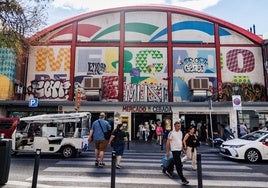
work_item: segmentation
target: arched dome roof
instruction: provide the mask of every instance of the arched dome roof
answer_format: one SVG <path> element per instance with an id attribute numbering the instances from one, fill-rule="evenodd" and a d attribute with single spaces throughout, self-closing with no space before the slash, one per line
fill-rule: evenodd
<path id="1" fill-rule="evenodd" d="M 218 24 L 218 25 L 234 31 L 246 37 L 253 42 L 259 44 L 259 45 L 263 44 L 263 39 L 260 37 L 240 27 L 228 22 L 212 16 L 200 12 L 185 8 L 172 6 L 160 5 L 150 5 L 146 6 L 131 6 L 114 8 L 106 9 L 90 12 L 76 16 L 53 25 L 48 27 L 32 36 L 30 39 L 31 41 L 35 41 L 58 29 L 62 28 L 85 19 L 96 16 L 109 13 L 119 12 L 126 11 L 124 12 L 137 11 L 152 11 L 169 12 L 196 17 L 210 22 Z"/>

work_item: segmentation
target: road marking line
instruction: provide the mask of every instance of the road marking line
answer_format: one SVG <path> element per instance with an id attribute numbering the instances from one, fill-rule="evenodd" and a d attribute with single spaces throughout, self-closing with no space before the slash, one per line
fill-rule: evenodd
<path id="1" fill-rule="evenodd" d="M 110 174 L 112 169 L 108 168 L 98 168 L 92 167 L 94 168 L 76 167 L 49 167 L 45 169 L 42 171 L 49 172 L 63 172 L 76 173 L 78 172 L 83 173 L 88 172 L 86 173 L 91 173 L 106 174 L 104 173 Z M 223 171 L 224 172 L 217 172 L 203 171 L 202 176 L 203 174 L 203 177 L 209 176 L 210 177 L 252 177 L 250 178 L 257 177 L 261 178 L 263 177 L 267 177 L 267 175 L 263 173 L 256 173 L 242 172 L 244 173 L 238 172 L 229 172 L 227 173 Z M 157 175 L 162 174 L 162 172 L 161 168 L 157 169 L 125 169 L 123 168 L 119 170 L 116 170 L 116 174 L 140 174 Z M 191 175 L 197 172 L 189 171 L 185 170 L 184 173 L 186 175 Z"/>
<path id="2" fill-rule="evenodd" d="M 217 169 L 243 169 L 247 170 L 252 168 L 250 168 L 245 166 L 232 165 L 234 164 L 226 165 L 210 165 L 202 164 L 202 168 Z M 156 167 L 161 166 L 161 162 L 157 163 L 149 163 L 143 162 L 145 163 L 135 162 L 124 162 L 123 159 L 121 163 L 122 165 L 123 166 L 140 167 L 144 168 L 145 166 L 148 167 Z M 60 161 L 55 164 L 60 165 L 67 165 L 84 166 L 89 166 L 93 165 L 94 161 Z M 191 165 L 189 164 L 185 164 L 183 165 L 187 167 Z M 110 163 L 106 163 L 106 166 L 110 166 Z"/>
<path id="3" fill-rule="evenodd" d="M 145 162 L 143 163 L 150 162 L 161 162 L 161 160 L 163 156 L 156 159 L 148 159 L 148 156 L 146 159 L 138 158 L 128 158 L 130 157 L 124 158 L 123 156 L 122 161 L 123 163 L 123 161 L 140 162 Z M 206 160 L 202 160 L 202 164 L 209 164 L 213 163 L 218 164 L 231 164 L 229 165 L 238 164 L 240 163 L 229 161 L 213 160 L 211 159 L 207 161 Z M 95 158 L 91 157 L 93 158 L 81 159 L 78 160 L 80 161 L 88 161 L 90 162 L 95 161 Z M 111 158 L 105 158 L 105 161 L 111 161 Z M 64 160 L 67 161 L 79 161 L 77 160 Z M 190 161 L 189 159 L 188 161 Z"/>
<path id="4" fill-rule="evenodd" d="M 28 182 L 18 181 L 8 181 L 5 185 L 5 187 L 10 188 L 14 186 L 17 188 L 17 187 L 24 188 L 22 187 L 28 188 L 32 186 L 32 183 Z M 37 183 L 37 187 L 40 188 L 73 188 L 73 186 L 65 186 L 49 185 Z M 79 188 L 107 188 L 107 186 L 103 187 L 95 187 L 97 186 L 91 187 L 83 187 L 79 186 Z"/>
<path id="5" fill-rule="evenodd" d="M 70 176 L 51 176 L 41 175 L 38 177 L 38 181 L 49 182 L 55 182 L 53 181 L 62 182 L 70 182 L 89 183 L 110 183 L 111 179 L 111 177 L 100 177 L 80 176 L 76 177 Z M 180 180 L 179 179 L 161 178 L 140 178 L 120 177 L 116 177 L 116 183 L 129 184 L 143 184 L 170 185 L 176 185 L 180 184 Z M 236 186 L 243 187 L 252 187 L 252 185 L 253 181 L 248 181 L 226 180 L 204 180 L 203 183 L 204 186 L 213 186 L 232 187 Z M 268 182 L 258 181 L 254 181 L 254 187 L 257 188 L 267 188 L 268 184 Z M 197 179 L 188 179 L 189 183 L 189 185 L 197 185 Z M 31 181 L 31 178 L 28 178 L 27 181 Z"/>

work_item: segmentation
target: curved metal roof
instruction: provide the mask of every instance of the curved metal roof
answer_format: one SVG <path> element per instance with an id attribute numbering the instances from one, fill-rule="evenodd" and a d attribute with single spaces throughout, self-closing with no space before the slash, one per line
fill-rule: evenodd
<path id="1" fill-rule="evenodd" d="M 152 5 L 148 6 L 131 6 L 114 8 L 106 9 L 90 12 L 76 16 L 53 25 L 48 27 L 32 36 L 30 39 L 32 41 L 36 40 L 41 37 L 45 36 L 48 33 L 65 26 L 88 18 L 103 14 L 104 14 L 116 12 L 143 11 L 155 11 L 168 12 L 182 14 L 200 18 L 211 22 L 219 24 L 219 25 L 232 30 L 246 37 L 255 43 L 260 44 L 260 45 L 264 43 L 264 40 L 260 37 L 238 26 L 228 22 L 212 16 L 200 12 L 185 8 L 173 6 L 161 5 Z"/>

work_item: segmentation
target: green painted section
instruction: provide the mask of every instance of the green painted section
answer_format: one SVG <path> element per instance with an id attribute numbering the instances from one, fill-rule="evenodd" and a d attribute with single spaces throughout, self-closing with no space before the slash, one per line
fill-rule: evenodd
<path id="1" fill-rule="evenodd" d="M 144 34 L 149 36 L 153 33 L 158 29 L 158 27 L 154 25 L 142 23 L 126 23 L 125 26 L 125 32 L 135 32 Z M 114 32 L 120 31 L 120 25 L 118 24 L 116 24 L 104 30 L 98 34 L 90 41 L 94 42 L 98 41 L 97 40 L 103 36 L 108 34 Z M 106 41 L 107 43 L 107 40 Z"/>
<path id="2" fill-rule="evenodd" d="M 92 40 L 93 41 L 99 40 L 97 39 L 107 34 L 118 31 L 120 30 L 120 26 L 121 25 L 117 24 L 115 25 L 114 25 L 104 30 L 95 36 Z"/>
<path id="3" fill-rule="evenodd" d="M 151 77 L 131 77 L 131 83 L 133 84 L 137 84 Z"/>
<path id="4" fill-rule="evenodd" d="M 158 28 L 157 26 L 149 24 L 141 23 L 129 23 L 125 24 L 125 31 L 126 31 L 141 33 L 146 35 L 150 35 L 154 33 Z"/>

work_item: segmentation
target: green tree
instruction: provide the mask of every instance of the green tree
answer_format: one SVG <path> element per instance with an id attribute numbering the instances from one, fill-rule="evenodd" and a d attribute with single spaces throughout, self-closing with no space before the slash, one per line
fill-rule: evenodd
<path id="1" fill-rule="evenodd" d="M 25 50 L 27 50 L 29 44 L 27 38 L 36 32 L 46 24 L 47 16 L 46 10 L 48 1 L 49 2 L 53 0 L 0 0 L 0 46 L 3 47 L 12 48 L 17 52 L 17 57 L 22 57 L 26 55 Z"/>

